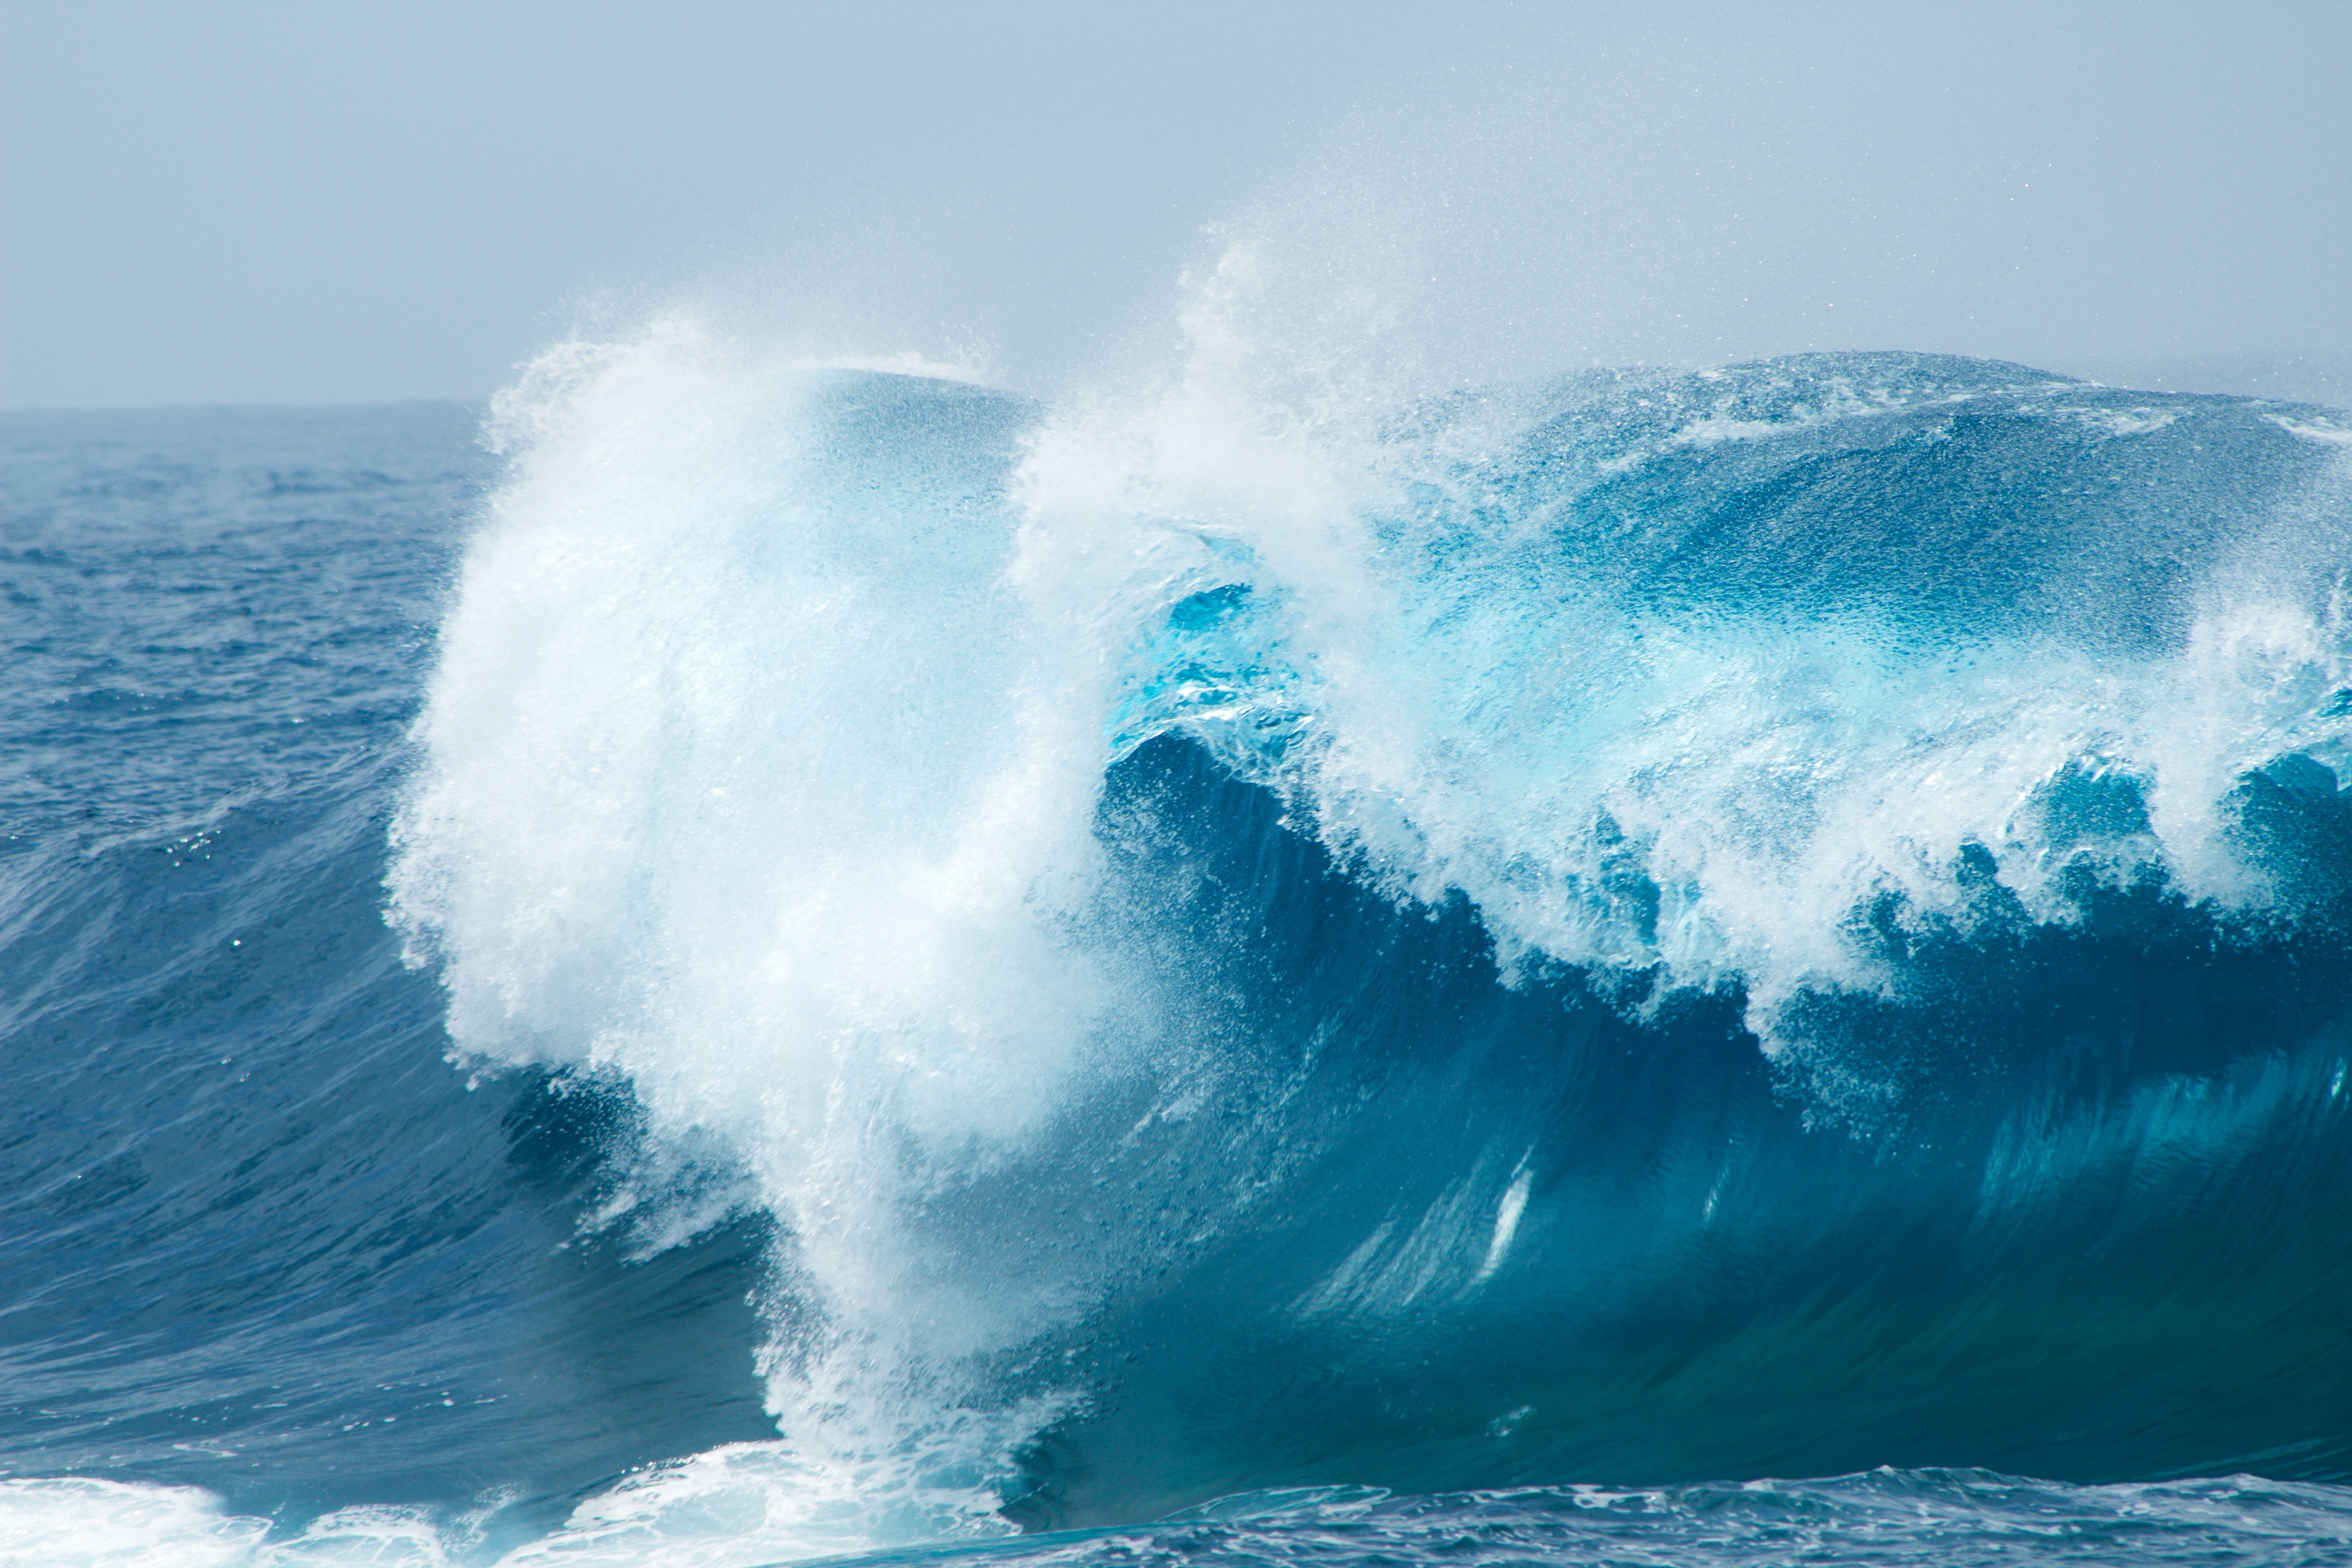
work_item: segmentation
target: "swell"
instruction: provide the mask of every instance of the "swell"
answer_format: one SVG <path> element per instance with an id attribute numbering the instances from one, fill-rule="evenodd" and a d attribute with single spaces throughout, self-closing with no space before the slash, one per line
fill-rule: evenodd
<path id="1" fill-rule="evenodd" d="M 751 1373 L 759 1328 L 743 1298 L 761 1277 L 767 1228 L 752 1216 L 649 1260 L 625 1226 L 593 1227 L 638 1116 L 625 1091 L 530 1073 L 472 1081 L 449 1068 L 440 989 L 405 966 L 382 917 L 385 830 L 405 764 L 398 737 L 418 698 L 425 639 L 466 495 L 467 411 L 433 408 L 280 415 L 79 416 L 10 421 L 5 582 L 13 664 L 0 711 L 12 772 L 0 857 L 0 1016 L 8 1077 L 0 1115 L 0 1473 L 16 1478 L 80 1474 L 208 1489 L 247 1511 L 298 1518 L 355 1502 L 462 1500 L 496 1487 L 521 1521 L 560 1518 L 573 1493 L 646 1460 L 770 1432 Z"/>
<path id="2" fill-rule="evenodd" d="M 102 1472 L 206 1485 L 248 1508 L 313 1510 L 352 1500 L 462 1498 L 489 1475 L 531 1497 L 562 1496 L 645 1458 L 767 1429 L 747 1388 L 751 1322 L 740 1301 L 758 1275 L 757 1227 L 639 1270 L 574 1229 L 600 1184 L 594 1164 L 626 1131 L 621 1105 L 527 1079 L 469 1089 L 444 1063 L 438 994 L 403 967 L 377 914 L 386 777 L 352 792 L 278 799 L 227 816 L 194 842 L 128 843 L 89 863 L 15 868 L 47 893 L 11 922 L 12 1046 L 20 1055 L 7 1112 L 11 1298 L 0 1331 L 11 1394 L 5 1462 L 16 1473 Z M 685 1341 L 656 1325 L 679 1315 L 710 1321 Z"/>

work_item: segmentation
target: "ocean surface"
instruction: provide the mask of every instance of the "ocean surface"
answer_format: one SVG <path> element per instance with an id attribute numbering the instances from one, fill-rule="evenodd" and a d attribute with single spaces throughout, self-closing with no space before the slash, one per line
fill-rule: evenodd
<path id="1" fill-rule="evenodd" d="M 769 365 L 663 331 L 551 351 L 492 406 L 0 415 L 0 1563 L 1268 1564 L 2267 1563 L 2352 1562 L 2352 414 L 2305 405 L 2110 389 L 2012 364 L 1913 354 L 1811 355 L 1699 372 L 1594 372 L 1480 389 L 1265 383 L 1214 352 L 1135 387 L 1036 402 L 926 366 Z"/>

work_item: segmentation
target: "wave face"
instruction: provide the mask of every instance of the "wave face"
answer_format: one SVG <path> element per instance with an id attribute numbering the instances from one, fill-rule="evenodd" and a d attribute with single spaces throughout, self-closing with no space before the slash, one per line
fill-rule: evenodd
<path id="1" fill-rule="evenodd" d="M 492 412 L 499 470 L 460 456 L 456 410 L 258 426 L 12 425 L 10 809 L 0 900 L 18 1095 L 0 1106 L 8 1202 L 0 1310 L 0 1542 L 215 1561 L 761 1562 L 866 1550 L 1025 1555 L 1012 1529 L 1097 1531 L 1035 1550 L 1080 1555 L 1608 1555 L 1646 1542 L 1725 1563 L 1805 1548 L 1932 1563 L 2048 1531 L 2125 1560 L 2341 1542 L 2352 1471 L 2351 808 L 2337 787 L 2352 733 L 2352 423 L 2316 407 L 2114 391 L 2008 364 L 1906 354 L 1811 355 L 1700 373 L 1611 372 L 1430 396 L 1265 372 L 1207 300 L 1181 371 L 1128 394 L 1034 402 L 929 372 L 746 365 L 684 332 L 552 352 Z"/>

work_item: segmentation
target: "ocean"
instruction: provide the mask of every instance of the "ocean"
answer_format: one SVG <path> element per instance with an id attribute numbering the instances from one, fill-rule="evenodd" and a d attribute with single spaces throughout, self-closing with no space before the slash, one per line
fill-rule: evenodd
<path id="1" fill-rule="evenodd" d="M 551 350 L 492 405 L 0 415 L 0 1560 L 12 1563 L 1267 1564 L 2266 1563 L 2352 1560 L 2352 414 L 2305 404 L 2114 389 L 2002 362 L 1864 353 L 1428 389 L 1336 376 L 1266 386 L 1213 353 L 1136 385 L 1033 399 L 920 362 L 772 364 L 666 330 Z"/>

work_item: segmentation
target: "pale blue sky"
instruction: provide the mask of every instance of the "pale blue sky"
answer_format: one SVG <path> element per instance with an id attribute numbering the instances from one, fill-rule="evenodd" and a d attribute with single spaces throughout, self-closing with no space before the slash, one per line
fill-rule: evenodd
<path id="1" fill-rule="evenodd" d="M 618 319 L 688 297 L 748 331 L 875 352 L 982 350 L 1003 381 L 1048 387 L 1170 316 L 1176 274 L 1221 244 L 1203 225 L 1257 231 L 1308 276 L 1405 292 L 1402 315 L 1464 376 L 1632 360 L 1693 362 L 1821 347 L 1900 347 L 1999 355 L 2074 370 L 2352 359 L 2352 5 L 1869 6 L 1225 5 L 299 4 L 0 4 L 0 406 L 482 396 L 583 312 Z"/>

